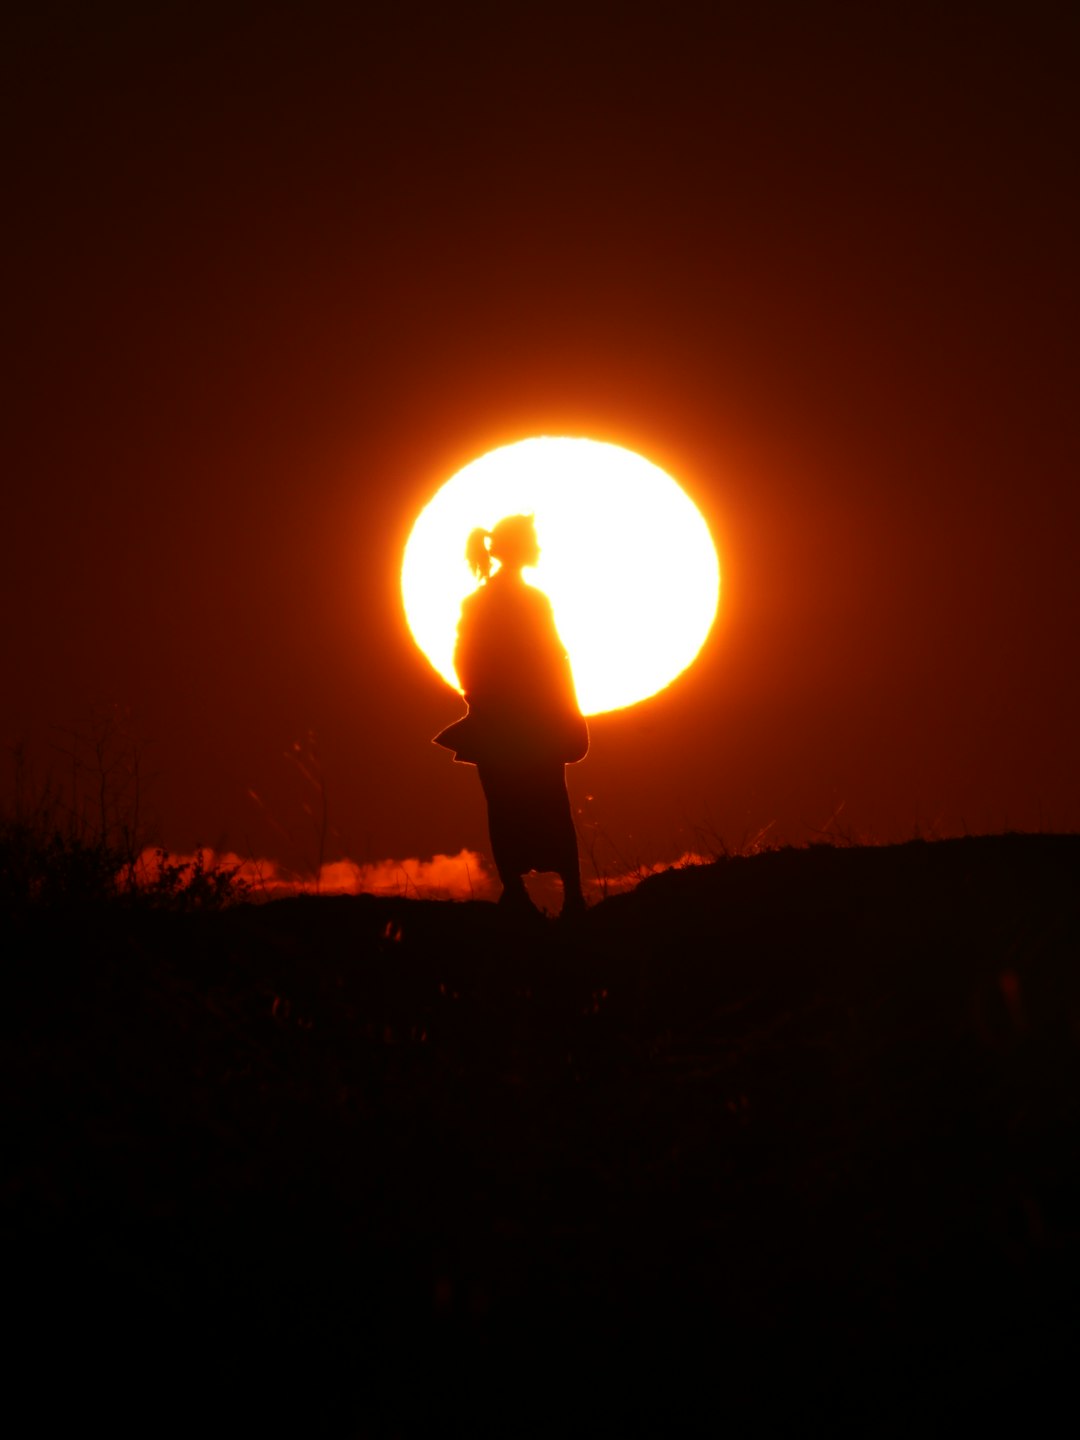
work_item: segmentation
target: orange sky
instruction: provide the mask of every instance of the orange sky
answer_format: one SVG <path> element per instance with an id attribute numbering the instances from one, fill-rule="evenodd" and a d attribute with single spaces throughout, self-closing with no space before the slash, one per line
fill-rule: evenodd
<path id="1" fill-rule="evenodd" d="M 696 667 L 656 701 L 594 721 L 591 756 L 570 777 L 586 836 L 601 863 L 649 863 L 758 833 L 799 841 L 827 827 L 867 838 L 1080 824 L 1077 553 L 1076 25 L 1068 7 L 1034 3 L 943 14 L 941 7 L 794 6 L 701 19 L 696 7 L 423 7 L 372 23 L 352 7 L 273 8 L 101 7 L 73 20 L 36 6 L 9 48 L 6 448 L 2 740 L 29 739 L 39 766 L 64 766 L 65 732 L 118 705 L 141 746 L 153 837 L 181 851 L 200 843 L 302 866 L 318 863 L 321 795 L 292 747 L 314 735 L 329 817 L 325 860 L 449 856 L 486 847 L 480 786 L 428 740 L 459 708 L 407 637 L 396 591 L 401 551 L 416 512 L 446 476 L 493 445 L 534 434 L 584 434 L 636 448 L 681 479 L 714 528 L 725 576 L 720 620 Z"/>

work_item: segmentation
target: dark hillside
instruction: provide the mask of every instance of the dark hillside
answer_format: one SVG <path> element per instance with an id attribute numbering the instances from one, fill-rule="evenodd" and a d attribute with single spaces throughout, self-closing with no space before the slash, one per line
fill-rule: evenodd
<path id="1" fill-rule="evenodd" d="M 16 1361 L 56 1369 L 40 1413 L 109 1411 L 112 1428 L 155 1434 L 183 1412 L 244 1430 L 405 1434 L 457 1416 L 502 1434 L 593 1428 L 617 1414 L 673 1422 L 707 1402 L 716 1418 L 817 1405 L 872 1421 L 923 1409 L 930 1395 L 948 1395 L 970 1416 L 1019 1397 L 1029 1413 L 1072 1380 L 1080 1258 L 1080 836 L 1003 836 L 877 848 L 786 850 L 663 874 L 597 907 L 573 930 L 547 921 L 520 935 L 489 905 L 358 898 L 301 899 L 194 914 L 114 908 L 9 917 L 3 1006 L 4 1216 L 12 1254 L 9 1306 L 23 1337 Z"/>

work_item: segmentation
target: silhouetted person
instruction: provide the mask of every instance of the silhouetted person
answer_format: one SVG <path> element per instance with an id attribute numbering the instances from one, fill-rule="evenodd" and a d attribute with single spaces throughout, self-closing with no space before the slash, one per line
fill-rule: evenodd
<path id="1" fill-rule="evenodd" d="M 564 888 L 564 915 L 584 910 L 576 836 L 565 780 L 565 764 L 581 760 L 588 750 L 588 729 L 578 706 L 570 664 L 556 628 L 549 597 L 523 580 L 522 568 L 536 565 L 540 552 L 532 516 L 516 515 L 502 518 L 491 531 L 474 530 L 467 541 L 466 556 L 482 585 L 463 602 L 454 657 L 455 668 L 469 708 L 467 714 L 435 737 L 435 743 L 454 751 L 457 761 L 476 765 L 487 802 L 490 846 L 503 888 L 500 904 L 523 910 L 532 908 L 522 877 L 531 870 L 558 872 Z M 500 566 L 491 574 L 492 559 Z"/>

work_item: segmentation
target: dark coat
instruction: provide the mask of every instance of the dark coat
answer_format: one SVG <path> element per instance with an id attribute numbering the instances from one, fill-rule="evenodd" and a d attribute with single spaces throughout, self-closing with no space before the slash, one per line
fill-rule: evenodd
<path id="1" fill-rule="evenodd" d="M 550 600 L 543 592 L 524 583 L 518 572 L 500 571 L 463 602 L 454 657 L 455 669 L 469 708 L 467 714 L 434 737 L 434 743 L 454 751 L 458 762 L 513 767 L 558 760 L 567 763 L 583 759 L 588 749 L 588 728 L 578 706 L 570 664 L 556 627 Z"/>

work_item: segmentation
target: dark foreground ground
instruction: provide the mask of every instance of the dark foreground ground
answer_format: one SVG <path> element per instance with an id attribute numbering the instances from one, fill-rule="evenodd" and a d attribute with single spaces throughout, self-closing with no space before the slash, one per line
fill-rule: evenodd
<path id="1" fill-rule="evenodd" d="M 197 915 L 111 910 L 9 919 L 3 1000 L 5 1290 L 7 1394 L 25 1393 L 40 1421 L 101 1419 L 115 1432 L 158 1434 L 175 1427 L 242 1434 L 591 1433 L 632 1420 L 709 1432 L 782 1413 L 806 1428 L 958 1425 L 1017 1404 L 1028 1419 L 1076 1389 L 1080 1299 L 1080 837 L 1007 836 L 879 848 L 786 850 L 663 875 L 599 906 L 572 932 L 547 922 L 525 937 L 506 930 L 493 906 L 363 898 L 301 899 Z"/>

